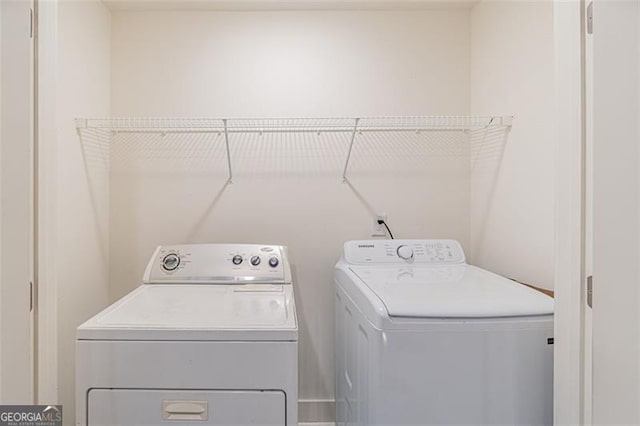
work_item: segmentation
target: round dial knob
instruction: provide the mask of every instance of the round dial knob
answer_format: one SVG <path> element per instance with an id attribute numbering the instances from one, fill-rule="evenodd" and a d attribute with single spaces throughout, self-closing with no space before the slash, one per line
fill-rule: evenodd
<path id="1" fill-rule="evenodd" d="M 238 265 L 240 265 L 243 261 L 243 259 L 241 255 L 234 255 L 232 259 L 233 264 Z"/>
<path id="2" fill-rule="evenodd" d="M 261 260 L 262 259 L 258 256 L 252 256 L 250 260 L 251 265 L 256 266 L 258 266 L 260 264 Z"/>
<path id="3" fill-rule="evenodd" d="M 165 256 L 162 260 L 162 268 L 166 271 L 172 271 L 176 269 L 180 264 L 180 258 L 177 254 L 173 253 L 170 253 Z"/>
<path id="4" fill-rule="evenodd" d="M 407 260 L 413 258 L 414 254 L 413 249 L 410 247 L 406 245 L 399 245 L 397 249 L 397 255 L 401 258 L 405 260 Z"/>
<path id="5" fill-rule="evenodd" d="M 279 259 L 276 257 L 271 257 L 269 260 L 269 265 L 272 267 L 277 267 L 279 263 Z"/>

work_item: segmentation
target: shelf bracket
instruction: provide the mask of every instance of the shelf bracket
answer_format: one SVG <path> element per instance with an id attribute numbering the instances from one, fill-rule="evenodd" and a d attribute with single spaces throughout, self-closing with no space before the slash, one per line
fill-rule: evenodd
<path id="1" fill-rule="evenodd" d="M 225 141 L 227 158 L 228 170 L 228 183 L 233 183 L 232 179 L 233 177 L 231 160 L 230 153 L 229 140 L 227 123 L 227 119 L 223 119 Z"/>
<path id="2" fill-rule="evenodd" d="M 342 175 L 342 179 L 343 183 L 346 183 L 347 181 L 346 175 L 348 168 L 356 136 L 358 127 L 358 124 L 360 120 L 360 118 L 356 118 L 355 121 L 354 126 L 351 137 L 350 144 Z"/>

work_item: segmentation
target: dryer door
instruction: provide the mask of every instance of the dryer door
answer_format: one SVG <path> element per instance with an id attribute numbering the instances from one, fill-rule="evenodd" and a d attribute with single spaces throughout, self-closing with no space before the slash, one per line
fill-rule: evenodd
<path id="1" fill-rule="evenodd" d="M 268 426 L 285 425 L 285 394 L 281 391 L 184 390 L 117 389 L 92 389 L 88 395 L 88 426 L 137 425 L 154 425 L 165 424 L 171 426 L 187 426 L 210 425 L 241 426 L 252 425 Z"/>

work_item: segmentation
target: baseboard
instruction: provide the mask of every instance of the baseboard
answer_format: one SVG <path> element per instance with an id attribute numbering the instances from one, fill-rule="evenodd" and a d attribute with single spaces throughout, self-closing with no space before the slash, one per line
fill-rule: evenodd
<path id="1" fill-rule="evenodd" d="M 335 405 L 334 400 L 299 400 L 299 404 L 298 419 L 299 423 L 333 423 L 335 420 L 335 413 L 334 409 Z"/>

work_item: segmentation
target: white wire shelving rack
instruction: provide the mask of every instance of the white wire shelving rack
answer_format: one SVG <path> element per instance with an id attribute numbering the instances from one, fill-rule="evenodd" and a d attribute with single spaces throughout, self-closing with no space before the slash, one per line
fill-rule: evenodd
<path id="1" fill-rule="evenodd" d="M 195 118 L 152 118 L 148 117 L 110 118 L 79 118 L 75 120 L 76 130 L 81 140 L 83 130 L 90 129 L 109 131 L 115 134 L 126 133 L 150 133 L 162 135 L 171 134 L 213 134 L 224 135 L 228 173 L 228 182 L 232 183 L 233 175 L 232 160 L 230 146 L 232 135 L 242 134 L 287 133 L 343 133 L 350 139 L 342 173 L 343 182 L 347 181 L 347 174 L 358 134 L 373 132 L 413 132 L 417 133 L 433 131 L 444 132 L 465 132 L 496 128 L 511 128 L 513 116 L 405 116 L 400 117 L 309 118 L 253 119 Z"/>

